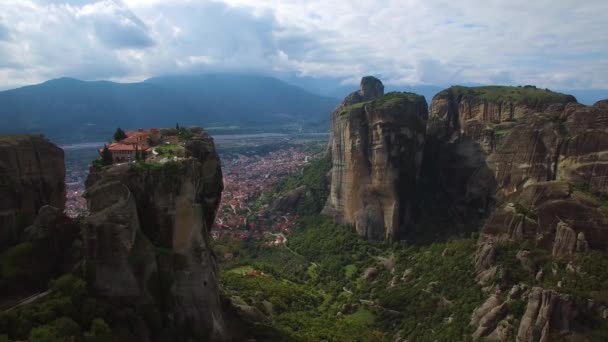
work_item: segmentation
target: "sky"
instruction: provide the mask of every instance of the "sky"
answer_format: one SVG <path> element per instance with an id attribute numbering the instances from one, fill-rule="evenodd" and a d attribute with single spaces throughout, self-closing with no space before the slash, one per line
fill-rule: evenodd
<path id="1" fill-rule="evenodd" d="M 139 81 L 157 75 L 232 71 L 294 77 L 333 78 L 344 84 L 354 84 L 364 75 L 376 75 L 389 84 L 401 85 L 496 84 L 534 84 L 541 87 L 568 89 L 608 89 L 608 0 L 461 0 L 457 1 L 429 0 L 216 0 L 0 0 L 0 89 L 7 89 L 65 76 L 88 80 Z"/>

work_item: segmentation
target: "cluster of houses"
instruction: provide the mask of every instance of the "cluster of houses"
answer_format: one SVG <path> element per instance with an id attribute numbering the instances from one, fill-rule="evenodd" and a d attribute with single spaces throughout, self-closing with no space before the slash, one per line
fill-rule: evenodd
<path id="1" fill-rule="evenodd" d="M 223 159 L 222 170 L 223 168 L 224 188 L 220 209 L 217 214 L 215 227 L 212 231 L 212 236 L 217 239 L 225 236 L 246 240 L 259 240 L 268 241 L 267 246 L 275 246 L 283 244 L 287 236 L 291 235 L 298 216 L 292 214 L 282 215 L 268 211 L 265 207 L 256 209 L 253 204 L 262 194 L 269 191 L 281 180 L 298 169 L 309 161 L 311 155 L 299 147 L 290 147 L 285 149 L 271 152 L 267 154 L 250 156 L 242 155 L 232 159 Z"/>
<path id="2" fill-rule="evenodd" d="M 124 139 L 113 143 L 108 146 L 107 147 L 112 157 L 113 163 L 129 162 L 137 159 L 138 155 L 144 158 L 150 154 L 153 146 L 159 143 L 161 139 L 161 134 L 159 129 L 153 128 L 148 130 L 140 129 L 133 131 L 128 131 L 124 133 L 128 136 Z M 99 151 L 102 153 L 103 149 Z"/>

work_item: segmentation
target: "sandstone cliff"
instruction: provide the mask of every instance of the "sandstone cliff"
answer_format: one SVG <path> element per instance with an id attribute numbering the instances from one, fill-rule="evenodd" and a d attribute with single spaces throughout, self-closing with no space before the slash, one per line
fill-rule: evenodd
<path id="1" fill-rule="evenodd" d="M 360 90 L 348 96 L 332 115 L 332 135 L 330 141 L 330 149 L 332 164 L 330 193 L 324 212 L 333 216 L 337 221 L 353 224 L 360 235 L 370 239 L 383 240 L 399 240 L 413 223 L 412 205 L 415 199 L 415 190 L 422 157 L 426 119 L 428 115 L 427 104 L 424 97 L 409 93 L 391 93 L 384 95 L 382 82 L 372 77 L 366 77 L 362 79 Z"/>
<path id="2" fill-rule="evenodd" d="M 482 231 L 482 239 L 527 239 L 549 250 L 553 249 L 557 225 L 561 221 L 567 222 L 577 234 L 581 232 L 590 242 L 591 249 L 604 246 L 608 231 L 601 201 L 588 193 L 606 194 L 608 181 L 608 136 L 606 132 L 608 125 L 608 110 L 601 105 L 587 106 L 578 104 L 573 97 L 527 86 L 523 87 L 480 87 L 476 88 L 452 87 L 436 95 L 432 103 L 430 120 L 435 126 L 430 132 L 439 135 L 447 133 L 443 139 L 455 139 L 460 144 L 471 142 L 481 147 L 483 156 L 496 181 L 496 193 L 498 208 L 488 220 Z M 437 130 L 437 125 L 442 126 L 444 130 Z"/>
<path id="3" fill-rule="evenodd" d="M 27 135 L 14 135 L 12 136 L 0 136 L 0 249 L 15 243 L 18 239 L 22 229 L 31 223 L 41 207 L 45 205 L 51 205 L 63 211 L 65 204 L 65 176 L 64 153 L 61 149 L 41 136 Z"/>
<path id="4" fill-rule="evenodd" d="M 209 231 L 213 223 L 223 187 L 220 163 L 211 138 L 204 133 L 194 137 L 186 146 L 187 158 L 162 164 L 126 164 L 112 167 L 92 176 L 88 183 L 87 196 L 91 214 L 85 222 L 84 241 L 86 248 L 86 269 L 96 290 L 103 296 L 126 299 L 136 303 L 152 303 L 163 315 L 165 322 L 177 332 L 176 339 L 193 336 L 205 339 L 221 340 L 228 338 L 219 295 L 218 272 L 214 255 L 211 249 Z"/>
<path id="5" fill-rule="evenodd" d="M 474 189 L 480 194 L 492 193 L 496 208 L 484 211 L 488 216 L 481 228 L 478 251 L 475 256 L 476 281 L 487 292 L 496 291 L 473 315 L 471 323 L 475 328 L 473 339 L 533 341 L 549 341 L 557 336 L 580 337 L 580 330 L 574 332 L 571 327 L 581 314 L 594 319 L 599 317 L 595 305 L 576 306 L 570 296 L 558 292 L 563 285 L 571 292 L 572 280 L 568 276 L 584 263 L 577 256 L 590 250 L 605 250 L 608 245 L 608 213 L 605 209 L 608 173 L 606 156 L 608 152 L 608 109 L 601 102 L 593 106 L 579 105 L 573 97 L 530 87 L 452 87 L 438 94 L 433 100 L 427 133 L 427 142 L 438 141 L 436 155 L 449 154 L 458 160 L 453 152 L 466 146 L 478 147 L 469 150 L 468 159 L 480 159 L 477 170 L 489 170 L 493 182 L 469 183 L 460 187 L 462 195 L 451 198 L 463 198 Z M 503 291 L 513 286 L 514 279 L 544 286 L 528 290 L 517 284 L 507 296 Z M 505 264 L 505 252 L 510 247 L 518 251 L 510 256 L 519 265 Z M 444 182 L 448 189 L 458 189 L 458 182 Z M 528 303 L 523 313 L 515 310 L 523 301 Z M 475 179 L 475 168 L 470 168 L 467 179 Z M 445 169 L 446 164 L 440 157 L 438 169 Z"/>
<path id="6" fill-rule="evenodd" d="M 525 118 L 531 113 L 543 111 L 551 105 L 556 103 L 563 104 L 577 101 L 573 96 L 552 92 L 548 90 L 539 89 L 533 86 L 516 87 L 498 86 L 468 87 L 453 86 L 435 95 L 431 104 L 430 115 L 431 126 L 440 126 L 432 128 L 444 128 L 447 134 L 464 134 L 478 140 L 483 138 L 484 125 L 489 124 L 493 125 L 512 122 Z"/>

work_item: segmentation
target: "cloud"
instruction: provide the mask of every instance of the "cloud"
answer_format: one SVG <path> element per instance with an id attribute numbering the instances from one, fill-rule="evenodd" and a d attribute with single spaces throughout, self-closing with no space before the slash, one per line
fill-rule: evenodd
<path id="1" fill-rule="evenodd" d="M 348 85 L 367 73 L 377 75 L 394 85 L 477 83 L 533 84 L 551 88 L 608 88 L 608 23 L 604 15 L 608 9 L 608 2 L 604 0 L 573 1 L 535 0 L 487 1 L 481 6 L 477 0 L 427 0 L 332 1 L 320 0 L 172 0 L 3 0 L 0 5 L 0 87 L 4 88 L 62 76 L 70 76 L 88 79 L 140 80 L 154 75 L 227 70 L 337 79 Z"/>
<path id="2" fill-rule="evenodd" d="M 145 48 L 154 45 L 154 41 L 150 36 L 148 29 L 144 23 L 128 9 L 123 5 L 115 1 L 99 1 L 101 2 L 88 3 L 81 7 L 74 8 L 70 6 L 69 9 L 79 21 L 87 25 L 91 25 L 98 39 L 109 48 Z"/>
<path id="3" fill-rule="evenodd" d="M 0 41 L 6 41 L 10 39 L 10 33 L 8 28 L 3 22 L 1 18 L 0 19 Z"/>

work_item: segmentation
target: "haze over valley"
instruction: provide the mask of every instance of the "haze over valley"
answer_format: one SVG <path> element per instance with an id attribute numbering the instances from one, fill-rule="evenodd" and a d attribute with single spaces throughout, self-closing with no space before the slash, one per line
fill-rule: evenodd
<path id="1" fill-rule="evenodd" d="M 267 341 L 404 342 L 408 341 L 583 342 L 608 341 L 608 36 L 608 1 L 432 1 L 124 0 L 4 0 L 0 2 L 0 341 L 63 342 Z"/>

